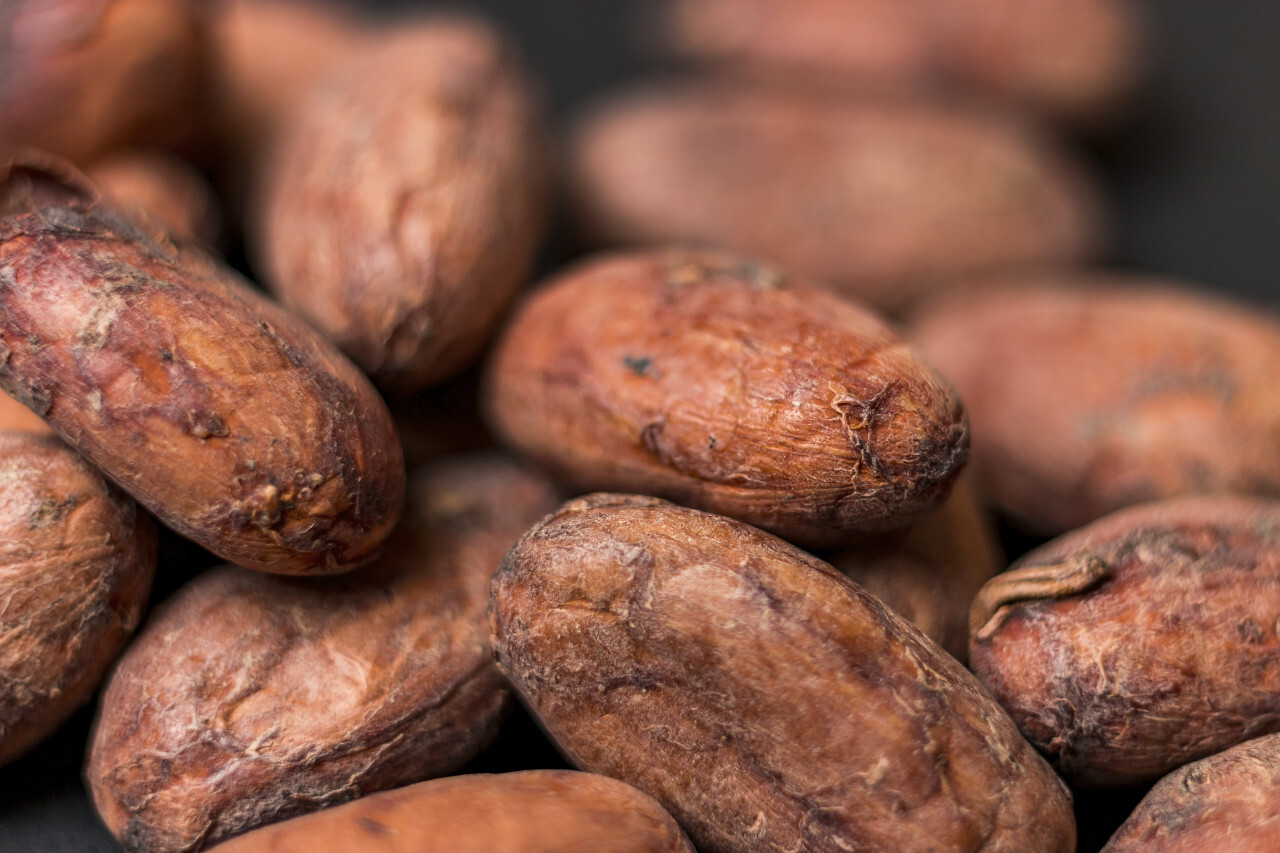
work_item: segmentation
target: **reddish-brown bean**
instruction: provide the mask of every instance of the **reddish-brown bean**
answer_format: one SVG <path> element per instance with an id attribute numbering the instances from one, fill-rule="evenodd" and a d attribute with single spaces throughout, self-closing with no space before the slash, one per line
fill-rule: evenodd
<path id="1" fill-rule="evenodd" d="M 154 524 L 135 502 L 107 482 L 77 454 L 53 436 L 0 432 L 0 603 L 0 766 L 18 756 L 56 729 L 78 706 L 87 702 L 139 622 L 147 602 L 156 563 L 157 537 Z"/>
<path id="2" fill-rule="evenodd" d="M 596 257 L 564 272 L 528 299 L 501 338 L 490 364 L 485 402 L 496 433 L 507 443 L 549 465 L 580 490 L 611 489 L 653 494 L 738 518 L 804 544 L 827 547 L 849 539 L 857 531 L 898 525 L 943 501 L 967 454 L 967 424 L 960 401 L 880 320 L 859 306 L 743 259 L 711 252 L 658 250 Z"/>
<path id="3" fill-rule="evenodd" d="M 974 450 L 971 469 L 983 498 L 1038 533 L 1058 534 L 1128 505 L 1181 494 L 1231 491 L 1280 496 L 1280 398 L 1273 378 L 1280 373 L 1280 324 L 1274 316 L 1163 280 L 1115 274 L 1083 273 L 1053 276 L 1039 275 L 980 282 L 960 293 L 938 296 L 915 319 L 910 337 L 923 355 L 956 385 L 973 422 Z"/>
<path id="4" fill-rule="evenodd" d="M 1280 801 L 1275 792 L 1280 789 L 1280 733 L 1260 737 L 1182 767 L 1160 780 L 1103 848 L 1102 853 L 1201 853 L 1214 850 L 1236 853 L 1270 853 L 1276 849 L 1280 822 Z"/>
<path id="5" fill-rule="evenodd" d="M 961 665 L 880 602 L 820 560 L 741 522 L 639 496 L 595 495 L 570 502 L 529 531 L 508 555 L 494 580 L 490 614 L 497 659 L 546 730 L 580 768 L 619 778 L 652 795 L 673 814 L 700 850 L 716 853 L 747 851 L 1073 851 L 1075 830 L 1068 790 L 1017 732 L 1011 720 Z"/>
<path id="6" fill-rule="evenodd" d="M 1173 499 L 1121 510 L 1031 552 L 983 587 L 973 605 L 970 665 L 1024 732 L 1068 780 L 1083 786 L 1149 783 L 1177 766 L 1280 728 L 1280 503 L 1225 495 Z"/>
<path id="7" fill-rule="evenodd" d="M 61 163 L 29 159 L 0 170 L 0 386 L 45 418 L 59 434 L 169 526 L 226 559 L 280 574 L 346 571 L 372 559 L 400 513 L 404 485 L 402 454 L 387 407 L 363 375 L 309 327 L 260 295 L 231 270 L 189 246 L 177 247 L 103 204 L 85 178 Z"/>
<path id="8" fill-rule="evenodd" d="M 390 539 L 385 557 L 354 577 L 295 579 L 224 567 L 196 579 L 162 607 L 121 661 L 104 693 L 86 773 L 100 816 L 127 849 L 139 851 L 194 851 L 258 826 L 381 790 L 454 771 L 490 742 L 507 704 L 508 689 L 491 656 L 485 615 L 489 582 L 505 552 L 524 530 L 554 506 L 555 497 L 543 479 L 501 457 L 461 457 L 441 462 L 415 475 L 405 519 Z"/>
<path id="9" fill-rule="evenodd" d="M 1097 191 L 1079 163 L 1026 125 L 1009 116 L 952 103 L 820 95 L 787 87 L 748 88 L 701 84 L 652 87 L 610 100 L 585 117 L 573 135 L 569 167 L 573 203 L 582 229 L 595 239 L 609 244 L 702 243 L 752 255 L 893 312 L 959 276 L 1007 269 L 1079 262 L 1095 254 L 1105 228 Z"/>
<path id="10" fill-rule="evenodd" d="M 693 848 L 669 814 L 650 797 L 621 782 L 598 775 L 559 770 L 533 770 L 514 773 L 465 775 L 430 781 L 373 796 L 253 832 L 217 848 L 219 853 L 314 853 L 317 849 L 367 853 L 638 853 L 693 853 Z"/>
<path id="11" fill-rule="evenodd" d="M 410 393 L 451 376 L 476 356 L 505 305 L 529 273 L 548 213 L 548 166 L 538 101 L 513 44 L 486 22 L 464 18 L 423 19 L 369 42 L 333 80 L 310 98 L 285 129 L 265 178 L 260 253 L 270 271 L 268 283 L 283 301 L 336 342 L 382 387 Z"/>

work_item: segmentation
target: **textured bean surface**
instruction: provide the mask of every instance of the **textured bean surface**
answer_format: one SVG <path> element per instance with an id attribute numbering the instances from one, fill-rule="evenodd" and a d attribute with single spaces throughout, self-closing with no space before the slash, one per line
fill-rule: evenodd
<path id="1" fill-rule="evenodd" d="M 746 261 L 720 254 L 673 250 L 600 257 L 567 271 L 527 300 L 499 343 L 490 365 L 486 403 L 495 432 L 511 445 L 549 465 L 580 490 L 617 489 L 657 495 L 736 517 L 804 543 L 831 546 L 857 531 L 897 525 L 943 501 L 968 452 L 967 423 L 959 399 L 883 323 L 864 309 Z"/>
<path id="2" fill-rule="evenodd" d="M 219 847 L 219 853 L 314 853 L 317 849 L 386 853 L 667 853 L 693 853 L 693 849 L 671 816 L 652 798 L 616 780 L 597 775 L 560 770 L 534 770 L 514 773 L 466 775 L 431 781 L 388 792 L 254 832 Z"/>
<path id="3" fill-rule="evenodd" d="M 1280 822 L 1280 801 L 1275 794 L 1280 788 L 1280 733 L 1254 739 L 1180 768 L 1159 781 L 1103 849 L 1103 853 L 1199 853 L 1215 850 L 1237 853 L 1269 853 L 1276 849 Z"/>
<path id="4" fill-rule="evenodd" d="M 345 571 L 370 560 L 397 519 L 403 502 L 404 474 L 401 450 L 386 405 L 361 373 L 305 324 L 268 301 L 230 270 L 193 249 L 176 246 L 103 205 L 82 177 L 49 164 L 17 164 L 0 176 L 0 386 L 39 414 L 65 439 L 172 528 L 224 558 L 254 568 L 294 574 Z"/>
<path id="5" fill-rule="evenodd" d="M 1136 86 L 1143 62 L 1142 27 L 1134 4 L 1125 0 L 671 0 L 662 6 L 662 32 L 668 48 L 678 53 L 745 71 L 793 73 L 817 80 L 851 78 L 865 84 L 911 88 L 945 87 L 974 88 L 1008 97 L 1052 115 L 1077 120 L 1109 118 Z"/>
<path id="6" fill-rule="evenodd" d="M 157 542 L 155 525 L 136 503 L 108 483 L 71 449 L 54 437 L 0 431 L 0 603 L 0 765 L 18 756 L 59 726 L 79 706 L 88 701 L 142 617 L 155 569 Z"/>
<path id="7" fill-rule="evenodd" d="M 501 458 L 455 457 L 415 476 L 408 513 L 381 560 L 355 577 L 292 580 L 225 566 L 194 581 L 166 604 L 122 660 L 102 700 L 87 773 L 97 807 L 108 828 L 132 851 L 196 850 L 258 826 L 380 790 L 453 771 L 479 752 L 494 735 L 509 693 L 489 650 L 485 614 L 489 581 L 510 544 L 556 502 L 544 481 Z"/>
<path id="8" fill-rule="evenodd" d="M 1179 494 L 1225 491 L 1280 495 L 1280 398 L 1273 378 L 1280 373 L 1280 322 L 1275 317 L 1151 278 L 1085 275 L 1012 279 L 934 301 L 914 322 L 910 338 L 931 363 L 956 384 L 974 423 L 973 470 L 977 487 L 991 503 L 1040 532 L 1057 535 L 1124 506 Z"/>
<path id="9" fill-rule="evenodd" d="M 1069 780 L 1082 785 L 1134 784 L 1152 781 L 1176 767 L 1280 727 L 1280 503 L 1230 496 L 1208 496 L 1158 502 L 1120 511 L 1031 552 L 985 586 L 974 605 L 970 665 L 1031 740 Z"/>
<path id="10" fill-rule="evenodd" d="M 1023 125 L 995 112 L 916 101 L 817 95 L 793 88 L 667 87 L 638 90 L 605 103 L 584 118 L 573 135 L 570 158 L 570 181 L 581 227 L 606 243 L 700 242 L 755 256 L 893 311 L 955 276 L 1022 266 L 1075 262 L 1093 255 L 1102 237 L 1101 207 L 1094 188 L 1078 164 Z"/>
<path id="11" fill-rule="evenodd" d="M 529 273 L 547 214 L 548 167 L 537 101 L 513 46 L 484 22 L 464 19 L 425 20 L 371 42 L 330 85 L 309 100 L 286 129 L 266 175 L 261 254 L 271 272 L 270 284 L 283 300 L 322 330 L 383 386 L 411 392 L 450 376 L 476 355 L 503 307 Z"/>
<path id="12" fill-rule="evenodd" d="M 495 578 L 490 615 L 499 662 L 549 733 L 580 768 L 625 780 L 661 801 L 700 849 L 712 853 L 735 851 L 1072 851 L 1076 835 L 1068 792 L 986 692 L 954 659 L 830 566 L 776 538 L 736 521 L 646 498 L 596 494 L 570 502 L 522 537 Z"/>

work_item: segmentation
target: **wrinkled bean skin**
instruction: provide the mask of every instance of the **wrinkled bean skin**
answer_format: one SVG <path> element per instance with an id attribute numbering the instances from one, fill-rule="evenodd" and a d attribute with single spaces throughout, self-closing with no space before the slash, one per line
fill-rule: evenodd
<path id="1" fill-rule="evenodd" d="M 282 301 L 322 331 L 384 388 L 413 394 L 458 372 L 477 355 L 506 304 L 529 274 L 548 214 L 549 170 L 539 102 L 513 44 L 485 22 L 462 17 L 419 20 L 372 42 L 300 107 L 283 133 L 264 176 L 259 252 L 269 270 L 268 283 Z"/>
<path id="2" fill-rule="evenodd" d="M 0 766 L 17 757 L 55 730 L 80 705 L 87 702 L 140 621 L 147 602 L 156 565 L 157 532 L 149 516 L 62 442 L 51 436 L 0 432 L 0 611 Z"/>
<path id="3" fill-rule="evenodd" d="M 658 250 L 597 257 L 566 271 L 529 297 L 500 339 L 489 365 L 484 402 L 497 437 L 548 466 L 579 491 L 610 489 L 652 494 L 735 517 L 811 547 L 834 546 L 862 531 L 900 526 L 943 501 L 967 455 L 967 422 L 959 398 L 875 316 L 854 304 L 733 256 L 700 251 Z"/>
<path id="4" fill-rule="evenodd" d="M 1229 491 L 1280 496 L 1280 403 L 1273 378 L 1280 373 L 1280 320 L 1262 311 L 1209 296 L 1168 280 L 1113 274 L 1081 273 L 1008 277 L 974 282 L 970 289 L 933 299 L 913 320 L 909 338 L 927 360 L 956 385 L 974 424 L 972 472 L 983 499 L 1037 533 L 1056 536 L 1126 506 L 1176 495 Z"/>
<path id="5" fill-rule="evenodd" d="M 1120 511 L 1029 553 L 983 588 L 974 602 L 969 665 L 1012 716 L 1025 736 L 1045 754 L 1068 781 L 1087 787 L 1151 782 L 1178 766 L 1280 728 L 1280 535 L 1280 503 L 1227 495 L 1164 500 Z"/>
<path id="6" fill-rule="evenodd" d="M 598 775 L 559 770 L 532 770 L 505 774 L 472 774 L 435 780 L 379 794 L 312 815 L 268 827 L 233 840 L 217 848 L 218 853 L 313 853 L 317 850 L 340 850 L 355 853 L 644 853 L 695 853 L 674 820 L 654 800 L 621 782 Z"/>
<path id="7" fill-rule="evenodd" d="M 1077 264 L 1098 254 L 1107 228 L 1100 195 L 1088 171 L 1067 152 L 1015 117 L 957 103 L 814 92 L 794 86 L 667 85 L 629 92 L 604 102 L 581 118 L 570 138 L 568 174 L 571 208 L 582 234 L 601 245 L 695 244 L 716 246 L 761 259 L 889 312 L 900 312 L 928 293 L 949 288 L 955 279 L 1003 270 Z"/>
<path id="8" fill-rule="evenodd" d="M 1235 853 L 1268 853 L 1275 850 L 1277 834 L 1280 829 L 1280 803 L 1275 794 L 1280 788 L 1280 734 L 1272 734 L 1245 742 L 1227 750 L 1186 765 L 1160 780 L 1104 847 L 1102 853 L 1201 853 L 1215 849 Z"/>
<path id="9" fill-rule="evenodd" d="M 403 503 L 404 473 L 401 449 L 386 405 L 363 375 L 310 328 L 263 297 L 230 270 L 193 248 L 177 245 L 104 204 L 82 175 L 55 161 L 26 159 L 0 173 L 0 386 L 42 417 L 67 441 L 171 528 L 224 558 L 255 569 L 288 574 L 340 573 L 372 560 L 398 517 Z"/>
<path id="10" fill-rule="evenodd" d="M 526 528 L 555 505 L 555 496 L 543 479 L 498 456 L 458 456 L 415 474 L 408 511 L 381 560 L 355 576 L 295 580 L 225 567 L 200 577 L 167 602 L 123 658 L 103 696 L 86 773 L 100 816 L 127 849 L 137 851 L 194 851 L 256 827 L 391 787 L 455 771 L 490 742 L 506 708 L 509 690 L 490 654 L 485 613 L 490 580 L 504 553 Z"/>
<path id="11" fill-rule="evenodd" d="M 578 767 L 621 779 L 652 795 L 672 813 L 698 848 L 711 853 L 734 851 L 1072 851 L 1076 840 L 1069 793 L 976 680 L 946 653 L 830 566 L 780 540 L 739 522 L 645 497 L 599 494 L 571 501 L 523 536 L 494 578 L 490 616 L 498 661 L 547 732 Z"/>

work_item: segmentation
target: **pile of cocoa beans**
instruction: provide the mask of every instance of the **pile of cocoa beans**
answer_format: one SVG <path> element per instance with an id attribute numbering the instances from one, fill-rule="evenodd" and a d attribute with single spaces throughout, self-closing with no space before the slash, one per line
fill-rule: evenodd
<path id="1" fill-rule="evenodd" d="M 81 737 L 84 798 L 125 851 L 478 851 L 1047 853 L 1272 849 L 1280 795 L 1280 317 L 1196 285 L 1114 266 L 1114 215 L 1083 139 L 1106 139 L 1137 109 L 1152 61 L 1143 11 L 1125 0 L 662 0 L 636 10 L 635 37 L 656 65 L 561 122 L 520 34 L 471 11 L 364 9 L 298 0 L 10 0 L 0 11 L 0 765 L 33 775 L 50 739 Z M 69 850 L 36 834 L 21 849 Z"/>

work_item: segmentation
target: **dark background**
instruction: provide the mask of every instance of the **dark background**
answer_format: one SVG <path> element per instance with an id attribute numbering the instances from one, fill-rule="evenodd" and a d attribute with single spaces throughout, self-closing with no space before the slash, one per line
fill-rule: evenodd
<path id="1" fill-rule="evenodd" d="M 1266 306 L 1280 305 L 1276 250 L 1280 229 L 1280 169 L 1271 162 L 1280 150 L 1280 4 L 1265 0 L 1212 3 L 1196 0 L 1152 0 L 1148 13 L 1151 72 L 1141 98 L 1117 134 L 1089 142 L 1088 155 L 1095 160 L 1113 201 L 1116 233 L 1112 262 L 1121 266 L 1174 275 Z M 643 2 L 610 0 L 479 0 L 465 5 L 491 14 L 523 44 L 531 63 L 543 74 L 555 118 L 560 124 L 585 102 L 657 66 L 639 51 L 631 27 Z M 119 849 L 99 824 L 83 792 L 79 771 L 91 715 L 83 710 L 50 741 L 0 772 L 0 851 L 114 851 Z M 1140 792 L 1089 794 L 1079 797 L 1083 851 L 1096 850 L 1136 800 Z M 503 750 L 518 750 L 531 765 L 554 765 L 558 760 L 523 715 L 517 714 L 494 749 L 471 769 L 503 769 Z M 160 569 L 191 558 L 180 545 L 169 542 Z M 433 4 L 383 1 L 379 7 L 424 7 Z"/>

